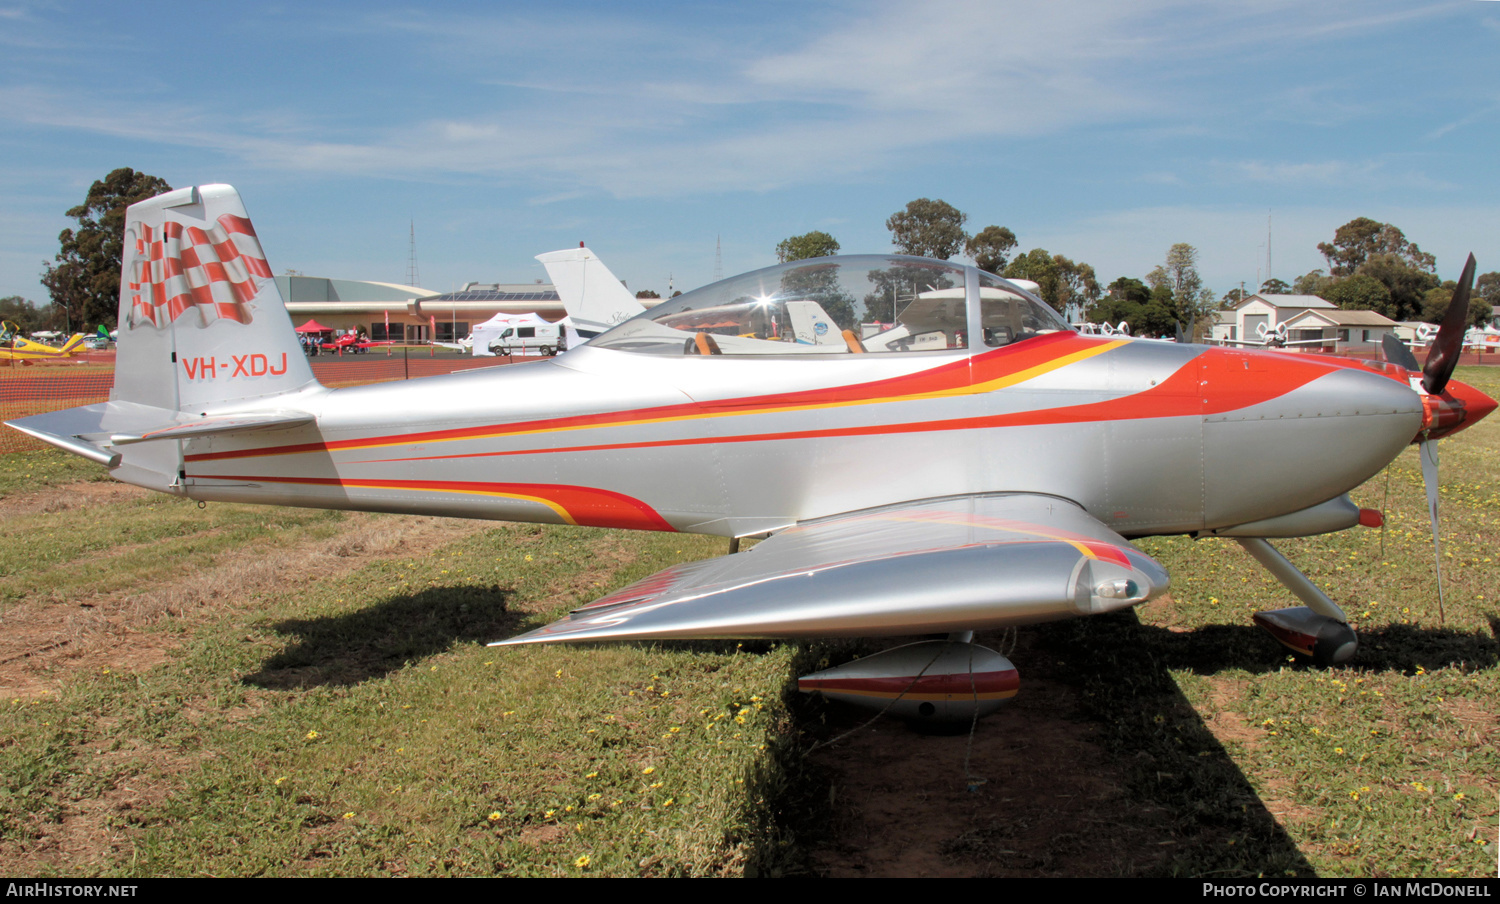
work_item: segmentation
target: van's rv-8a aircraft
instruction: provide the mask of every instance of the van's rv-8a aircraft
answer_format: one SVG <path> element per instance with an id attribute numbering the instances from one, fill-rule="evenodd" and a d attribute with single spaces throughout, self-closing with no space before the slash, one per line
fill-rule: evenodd
<path id="1" fill-rule="evenodd" d="M 1473 259 L 1425 368 L 1398 342 L 1383 363 L 1078 334 L 1025 289 L 969 266 L 893 255 L 816 258 L 748 273 L 667 300 L 554 359 L 402 382 L 327 390 L 313 378 L 239 196 L 227 185 L 178 189 L 128 209 L 116 377 L 111 401 L 12 421 L 13 428 L 104 464 L 118 480 L 192 499 L 700 533 L 764 541 L 720 558 L 672 567 L 503 643 L 946 634 L 803 678 L 801 686 L 917 719 L 968 719 L 991 711 L 1016 692 L 1017 670 L 1001 655 L 973 644 L 971 632 L 1105 612 L 1149 600 L 1167 589 L 1168 574 L 1128 539 L 1166 534 L 1235 537 L 1305 604 L 1255 617 L 1284 644 L 1327 663 L 1348 659 L 1357 644 L 1344 612 L 1268 542 L 1352 527 L 1363 515 L 1346 495 L 1418 441 L 1435 513 L 1435 441 L 1484 417 L 1497 403 L 1452 379 Z M 795 324 L 814 307 L 826 317 L 818 341 L 798 341 Z M 861 319 L 895 324 L 863 338 L 852 330 Z"/>

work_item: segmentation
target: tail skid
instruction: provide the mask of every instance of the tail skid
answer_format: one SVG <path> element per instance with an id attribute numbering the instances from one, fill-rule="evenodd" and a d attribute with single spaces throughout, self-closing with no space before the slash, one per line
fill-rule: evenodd
<path id="1" fill-rule="evenodd" d="M 120 479 L 156 490 L 180 490 L 181 439 L 303 425 L 314 422 L 308 403 L 322 391 L 306 361 L 254 229 L 237 192 L 225 184 L 179 189 L 133 205 L 127 210 L 119 314 L 119 336 L 114 385 L 109 402 L 23 418 L 9 425 L 46 442 L 107 465 Z M 75 335 L 65 348 L 84 342 Z"/>

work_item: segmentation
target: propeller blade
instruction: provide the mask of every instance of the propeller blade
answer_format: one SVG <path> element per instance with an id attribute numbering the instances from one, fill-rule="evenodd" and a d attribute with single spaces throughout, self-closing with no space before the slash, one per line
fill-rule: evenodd
<path id="1" fill-rule="evenodd" d="M 1423 387 L 1429 394 L 1438 395 L 1443 391 L 1458 363 L 1466 330 L 1470 294 L 1476 266 L 1472 253 L 1468 258 L 1449 306 L 1428 355 L 1423 371 Z"/>
<path id="2" fill-rule="evenodd" d="M 1392 333 L 1386 333 L 1382 341 L 1386 360 L 1414 373 L 1421 369 L 1415 356 L 1404 342 Z"/>
<path id="3" fill-rule="evenodd" d="M 1424 440 L 1419 445 L 1419 455 L 1427 499 L 1434 543 L 1436 568 L 1439 596 L 1440 624 L 1445 624 L 1444 594 L 1441 573 L 1441 556 L 1439 524 L 1438 479 L 1438 449 L 1436 440 Z"/>

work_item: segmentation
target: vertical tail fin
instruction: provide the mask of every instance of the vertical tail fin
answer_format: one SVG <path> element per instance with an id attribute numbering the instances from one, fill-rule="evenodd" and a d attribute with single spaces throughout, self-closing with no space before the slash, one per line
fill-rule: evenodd
<path id="1" fill-rule="evenodd" d="M 180 189 L 130 206 L 127 212 L 120 301 L 118 351 L 113 399 L 171 410 L 201 412 L 255 406 L 256 402 L 315 384 L 254 229 L 236 190 L 224 184 Z"/>
<path id="2" fill-rule="evenodd" d="M 84 336 L 81 334 L 73 334 L 59 350 L 60 355 L 70 355 L 81 347 L 84 341 Z"/>
<path id="3" fill-rule="evenodd" d="M 579 335 L 587 340 L 642 312 L 644 307 L 599 259 L 587 247 L 578 247 L 539 255 L 535 258 L 543 263 Z"/>
<path id="4" fill-rule="evenodd" d="M 8 424 L 36 438 L 106 465 L 117 479 L 170 493 L 186 493 L 182 467 L 186 440 L 254 430 L 293 428 L 314 423 L 314 415 L 299 407 L 300 390 L 318 389 L 245 209 L 234 189 L 223 184 L 178 190 L 129 206 L 126 217 L 115 379 L 110 401 L 17 419 Z"/>

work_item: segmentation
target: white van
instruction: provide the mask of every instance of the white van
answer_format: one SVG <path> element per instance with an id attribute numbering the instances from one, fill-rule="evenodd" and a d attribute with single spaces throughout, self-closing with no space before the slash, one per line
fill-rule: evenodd
<path id="1" fill-rule="evenodd" d="M 557 324 L 546 324 L 508 327 L 496 338 L 489 345 L 490 350 L 499 355 L 522 355 L 531 354 L 554 355 L 566 350 L 566 343 L 562 328 Z"/>

